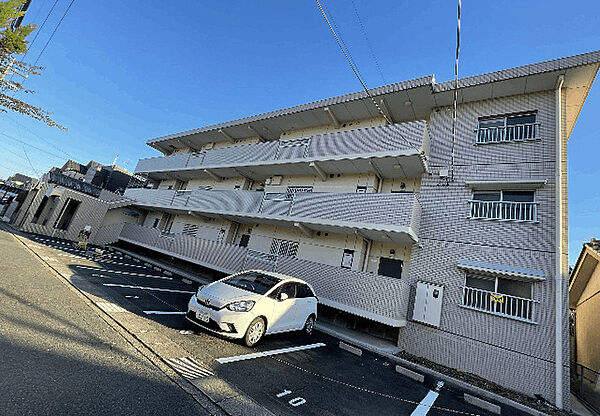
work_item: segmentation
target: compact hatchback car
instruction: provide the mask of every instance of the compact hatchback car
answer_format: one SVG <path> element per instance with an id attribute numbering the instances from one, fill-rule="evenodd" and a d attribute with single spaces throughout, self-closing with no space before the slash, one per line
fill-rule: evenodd
<path id="1" fill-rule="evenodd" d="M 195 325 L 226 337 L 245 340 L 246 345 L 253 346 L 266 334 L 303 330 L 307 335 L 312 333 L 317 316 L 317 299 L 311 286 L 303 280 L 277 273 L 257 270 L 251 270 L 238 273 L 199 288 L 196 294 L 190 299 L 186 318 Z"/>

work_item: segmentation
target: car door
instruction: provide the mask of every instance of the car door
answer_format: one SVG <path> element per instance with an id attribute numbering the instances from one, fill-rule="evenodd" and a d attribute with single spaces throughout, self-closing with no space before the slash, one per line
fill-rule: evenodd
<path id="1" fill-rule="evenodd" d="M 303 328 L 305 323 L 308 316 L 314 313 L 314 303 L 315 301 L 312 292 L 308 286 L 304 283 L 296 282 L 296 300 L 295 304 L 296 310 L 296 317 L 293 329 L 299 330 Z"/>
<path id="2" fill-rule="evenodd" d="M 269 333 L 282 332 L 293 329 L 296 319 L 296 309 L 295 305 L 296 301 L 296 285 L 292 282 L 288 282 L 282 284 L 274 293 L 272 298 L 273 310 L 270 318 L 269 318 Z M 288 298 L 284 300 L 280 300 L 280 295 L 283 293 L 287 294 Z"/>

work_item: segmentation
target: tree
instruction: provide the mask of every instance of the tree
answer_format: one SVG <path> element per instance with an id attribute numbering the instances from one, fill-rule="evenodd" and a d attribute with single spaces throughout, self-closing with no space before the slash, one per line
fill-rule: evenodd
<path id="1" fill-rule="evenodd" d="M 23 78 L 33 75 L 40 75 L 44 68 L 25 63 L 18 57 L 27 53 L 29 43 L 26 39 L 37 27 L 33 24 L 21 26 L 19 20 L 26 12 L 20 10 L 27 0 L 0 1 L 0 111 L 4 112 L 13 111 L 23 114 L 45 123 L 50 126 L 65 130 L 65 128 L 51 119 L 51 113 L 41 108 L 32 105 L 15 97 L 16 92 L 20 91 L 31 94 L 35 91 L 25 89 L 14 75 Z M 6 79 L 10 75 L 10 79 Z"/>

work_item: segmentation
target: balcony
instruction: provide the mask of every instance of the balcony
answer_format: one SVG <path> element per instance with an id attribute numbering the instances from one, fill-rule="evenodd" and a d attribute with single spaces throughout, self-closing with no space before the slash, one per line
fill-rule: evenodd
<path id="1" fill-rule="evenodd" d="M 534 202 L 522 202 L 494 201 L 470 200 L 470 219 L 481 219 L 505 221 L 526 222 L 537 222 L 537 208 L 540 203 Z"/>
<path id="2" fill-rule="evenodd" d="M 335 233 L 348 234 L 358 233 L 364 237 L 376 241 L 395 242 L 401 244 L 412 244 L 417 242 L 417 235 L 421 214 L 421 206 L 415 194 L 407 193 L 268 193 L 253 191 L 233 190 L 227 191 L 205 190 L 180 191 L 153 189 L 127 189 L 125 196 L 136 201 L 135 205 L 153 210 L 160 210 L 177 214 L 191 214 L 201 217 L 218 217 L 242 223 L 264 223 L 273 225 L 292 226 L 299 228 L 303 233 L 309 235 L 316 230 Z"/>
<path id="3" fill-rule="evenodd" d="M 532 299 L 518 297 L 489 291 L 472 287 L 465 286 L 463 289 L 463 306 L 467 308 L 523 321 L 534 323 L 536 301 Z"/>
<path id="4" fill-rule="evenodd" d="M 244 270 L 255 269 L 274 271 L 303 279 L 311 284 L 322 304 L 395 327 L 405 326 L 410 292 L 410 286 L 405 281 L 371 273 L 356 271 L 286 256 L 276 256 L 251 250 L 245 247 L 197 238 L 180 234 L 161 235 L 160 230 L 132 224 L 125 224 L 119 236 L 120 240 L 153 250 L 227 273 L 233 273 Z"/>
<path id="5" fill-rule="evenodd" d="M 204 177 L 229 177 L 244 176 L 257 180 L 266 178 L 273 175 L 309 175 L 319 174 L 324 181 L 328 174 L 368 172 L 372 171 L 383 177 L 417 177 L 427 171 L 426 158 L 429 147 L 429 140 L 425 121 L 415 121 L 389 126 L 382 126 L 316 135 L 306 138 L 274 141 L 234 146 L 192 153 L 183 153 L 139 160 L 135 170 L 136 174 L 148 174 L 151 179 L 162 180 L 173 177 L 183 180 Z"/>
<path id="6" fill-rule="evenodd" d="M 506 142 L 525 141 L 538 140 L 540 131 L 540 123 L 528 123 L 526 124 L 510 125 L 480 128 L 475 130 L 476 138 L 475 143 L 478 144 L 499 143 Z"/>

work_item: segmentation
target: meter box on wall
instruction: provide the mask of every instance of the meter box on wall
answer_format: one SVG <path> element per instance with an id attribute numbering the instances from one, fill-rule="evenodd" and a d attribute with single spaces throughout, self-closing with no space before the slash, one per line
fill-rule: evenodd
<path id="1" fill-rule="evenodd" d="M 437 327 L 439 327 L 441 315 L 443 292 L 443 286 L 422 282 L 418 282 L 416 291 L 413 315 L 413 320 Z"/>

